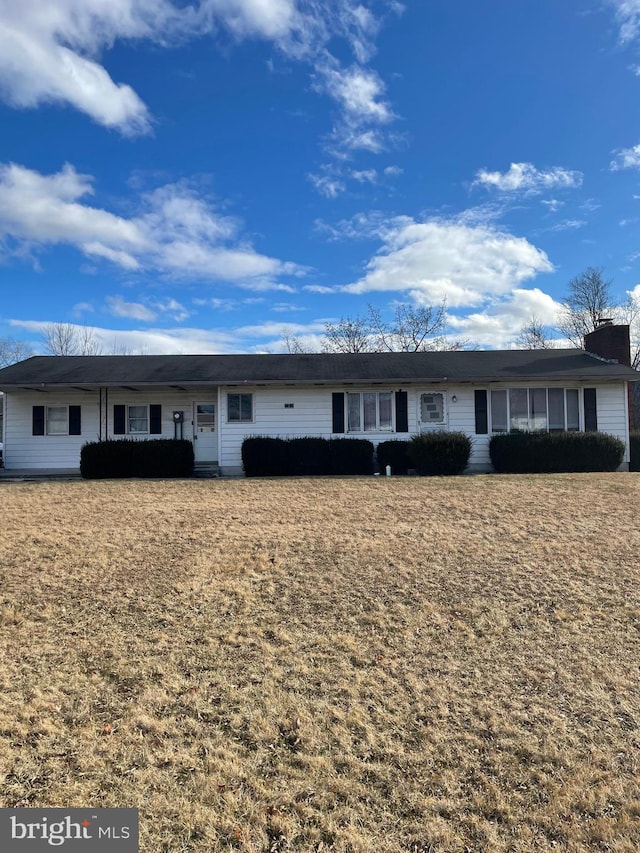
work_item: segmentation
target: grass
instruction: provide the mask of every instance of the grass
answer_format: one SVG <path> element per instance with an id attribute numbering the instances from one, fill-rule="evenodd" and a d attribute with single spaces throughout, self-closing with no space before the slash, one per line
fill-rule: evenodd
<path id="1" fill-rule="evenodd" d="M 142 853 L 324 851 L 359 853 L 483 853 L 487 851 L 637 851 L 640 847 L 640 581 L 639 478 L 634 473 L 441 479 L 387 478 L 250 481 L 25 483 L 0 485 L 0 806 L 127 806 L 140 808 Z"/>

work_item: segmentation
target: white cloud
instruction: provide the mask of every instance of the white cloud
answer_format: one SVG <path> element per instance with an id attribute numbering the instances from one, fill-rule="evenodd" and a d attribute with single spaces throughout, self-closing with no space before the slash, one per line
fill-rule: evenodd
<path id="1" fill-rule="evenodd" d="M 384 168 L 384 175 L 394 177 L 403 174 L 404 170 L 400 167 L 396 165 L 392 165 Z"/>
<path id="2" fill-rule="evenodd" d="M 154 303 L 153 307 L 158 311 L 162 313 L 167 314 L 173 318 L 177 322 L 182 322 L 188 318 L 191 314 L 182 304 L 173 298 L 167 298 L 158 302 Z"/>
<path id="3" fill-rule="evenodd" d="M 323 82 L 323 88 L 337 101 L 342 105 L 348 124 L 357 128 L 363 123 L 385 124 L 393 120 L 393 114 L 388 104 L 383 100 L 385 87 L 382 81 L 374 71 L 358 66 L 352 66 L 348 69 L 327 67 L 320 71 Z"/>
<path id="4" fill-rule="evenodd" d="M 371 212 L 355 214 L 352 218 L 338 221 L 335 225 L 320 219 L 314 223 L 315 229 L 330 241 L 384 239 L 389 229 L 389 221 L 387 216 L 380 211 L 369 211 Z M 401 221 L 399 217 L 392 221 L 397 225 Z M 408 222 L 413 221 L 407 218 Z"/>
<path id="5" fill-rule="evenodd" d="M 541 199 L 540 203 L 546 206 L 550 212 L 556 212 L 564 205 L 563 201 L 553 198 L 554 199 L 542 200 Z"/>
<path id="6" fill-rule="evenodd" d="M 640 0 L 609 0 L 610 4 L 614 7 L 619 27 L 619 35 L 620 41 L 624 44 L 636 40 L 640 35 Z"/>
<path id="7" fill-rule="evenodd" d="M 335 198 L 343 192 L 346 188 L 344 182 L 338 178 L 327 175 L 323 175 L 309 174 L 309 179 L 320 194 L 328 198 Z"/>
<path id="8" fill-rule="evenodd" d="M 381 250 L 368 263 L 365 275 L 359 280 L 340 288 L 345 292 L 357 294 L 386 291 L 407 293 L 417 302 L 439 302 L 445 299 L 450 307 L 479 305 L 489 296 L 506 294 L 525 281 L 543 272 L 550 272 L 553 267 L 546 254 L 525 239 L 500 230 L 490 224 L 467 225 L 462 218 L 447 220 L 437 218 L 418 223 L 408 217 L 401 217 L 386 224 Z"/>
<path id="9" fill-rule="evenodd" d="M 113 316 L 123 318 L 147 322 L 154 322 L 157 318 L 157 313 L 148 308 L 141 303 L 127 302 L 120 296 L 107 296 L 106 301 L 109 311 Z"/>
<path id="10" fill-rule="evenodd" d="M 530 321 L 531 317 L 536 317 L 543 325 L 552 326 L 556 324 L 561 305 L 554 301 L 552 297 L 537 288 L 528 289 L 516 288 L 505 298 L 491 301 L 483 311 L 471 313 L 464 316 L 449 315 L 448 324 L 454 337 L 470 340 L 482 347 L 499 348 L 506 348 L 513 345 L 516 338 L 522 327 Z"/>
<path id="11" fill-rule="evenodd" d="M 360 183 L 366 183 L 375 184 L 377 180 L 377 171 L 374 169 L 369 169 L 367 170 L 356 170 L 352 171 L 351 176 L 353 179 Z"/>
<path id="12" fill-rule="evenodd" d="M 260 304 L 266 301 L 264 297 L 252 297 L 240 300 L 229 298 L 217 298 L 216 297 L 207 299 L 201 298 L 193 298 L 193 304 L 200 307 L 209 307 L 217 311 L 229 311 L 241 309 L 243 305 L 256 304 Z"/>
<path id="13" fill-rule="evenodd" d="M 575 188 L 581 186 L 583 177 L 582 172 L 569 170 L 557 166 L 546 170 L 540 170 L 530 163 L 512 163 L 508 171 L 503 173 L 496 171 L 492 172 L 485 169 L 478 170 L 472 186 L 478 185 L 490 189 L 495 189 L 504 193 L 513 193 L 536 194 L 551 189 Z"/>
<path id="14" fill-rule="evenodd" d="M 14 164 L 0 166 L 0 239 L 12 239 L 17 251 L 58 244 L 72 245 L 86 256 L 101 257 L 126 270 L 155 271 L 178 278 L 228 281 L 255 290 L 272 289 L 293 292 L 293 287 L 274 280 L 278 277 L 302 275 L 303 267 L 258 253 L 242 234 L 240 220 L 219 213 L 210 200 L 199 196 L 188 183 L 169 184 L 141 197 L 138 216 L 126 218 L 84 203 L 83 199 L 94 193 L 91 177 L 79 174 L 68 164 L 57 174 L 43 175 Z"/>
<path id="15" fill-rule="evenodd" d="M 150 39 L 160 42 L 186 22 L 189 10 L 180 11 L 167 0 L 108 0 L 28 0 L 18 3 L 13 0 L 0 0 L 0 89 L 6 101 L 16 107 L 33 107 L 46 102 L 66 103 L 86 113 L 97 122 L 127 134 L 146 132 L 151 128 L 147 107 L 129 85 L 114 82 L 96 58 L 103 49 L 110 48 L 116 39 Z"/>
<path id="16" fill-rule="evenodd" d="M 298 36 L 303 42 L 311 37 L 311 31 L 316 29 L 310 19 L 306 20 L 297 10 L 295 0 L 204 0 L 202 7 L 205 19 L 210 23 L 208 29 L 214 29 L 217 22 L 223 22 L 226 28 L 239 40 L 254 37 L 259 37 L 274 41 L 286 48 L 288 39 L 298 30 Z"/>
<path id="17" fill-rule="evenodd" d="M 634 168 L 640 168 L 640 143 L 631 148 L 622 149 L 615 152 L 615 159 L 610 162 L 610 171 L 616 171 Z"/>
<path id="18" fill-rule="evenodd" d="M 576 230 L 581 228 L 587 225 L 587 222 L 584 220 L 570 219 L 566 219 L 558 223 L 551 228 L 552 231 L 559 232 L 567 230 Z"/>
<path id="19" fill-rule="evenodd" d="M 279 352 L 287 351 L 283 337 L 283 324 L 270 321 L 262 324 L 247 325 L 229 329 L 174 328 L 158 328 L 123 330 L 81 325 L 74 326 L 81 335 L 89 331 L 102 348 L 104 353 L 127 351 L 146 354 L 187 354 L 244 353 L 274 351 Z M 297 336 L 307 346 L 318 351 L 325 322 L 318 320 L 307 324 L 286 324 L 287 333 Z M 11 319 L 9 325 L 37 335 L 42 334 L 50 320 L 25 320 Z"/>
<path id="20" fill-rule="evenodd" d="M 292 303 L 276 303 L 271 306 L 270 310 L 276 313 L 306 312 L 307 308 L 303 306 L 296 305 Z"/>
<path id="21" fill-rule="evenodd" d="M 382 20 L 358 0 L 333 0 L 329 4 L 311 0 L 107 0 L 0 0 L 0 98 L 15 108 L 33 108 L 45 103 L 67 104 L 87 115 L 98 123 L 130 136 L 151 131 L 152 119 L 145 103 L 127 82 L 114 81 L 101 63 L 101 55 L 119 41 L 146 40 L 165 48 L 208 34 L 214 38 L 224 29 L 234 40 L 261 39 L 271 43 L 286 58 L 307 63 L 323 81 L 323 89 L 341 106 L 347 125 L 389 121 L 393 114 L 382 98 L 384 85 L 376 73 L 364 66 L 372 57 Z M 343 54 L 345 43 L 355 59 L 355 64 L 344 68 L 328 48 Z"/>
<path id="22" fill-rule="evenodd" d="M 633 300 L 640 304 L 640 284 L 638 284 L 632 289 L 627 292 L 628 296 Z"/>
<path id="23" fill-rule="evenodd" d="M 14 164 L 0 164 L 0 234 L 37 243 L 72 243 L 90 254 L 117 250 L 131 259 L 130 253 L 142 252 L 150 248 L 149 240 L 137 223 L 79 202 L 83 197 L 94 194 L 91 177 L 77 173 L 68 163 L 58 173 L 46 176 Z"/>

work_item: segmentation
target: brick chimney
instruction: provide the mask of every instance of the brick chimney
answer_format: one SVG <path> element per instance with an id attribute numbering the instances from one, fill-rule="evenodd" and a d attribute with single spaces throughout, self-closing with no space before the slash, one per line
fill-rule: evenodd
<path id="1" fill-rule="evenodd" d="M 631 366 L 630 345 L 630 325 L 615 325 L 612 320 L 604 319 L 599 321 L 599 325 L 594 331 L 586 335 L 584 346 L 585 350 L 606 360 L 614 360 L 623 365 Z"/>

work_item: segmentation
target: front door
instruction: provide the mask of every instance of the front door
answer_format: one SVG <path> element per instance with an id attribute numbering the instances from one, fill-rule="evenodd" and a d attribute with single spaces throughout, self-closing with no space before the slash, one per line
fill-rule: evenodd
<path id="1" fill-rule="evenodd" d="M 215 402 L 196 402 L 194 406 L 194 453 L 196 462 L 217 462 L 216 406 Z"/>
<path id="2" fill-rule="evenodd" d="M 419 402 L 418 423 L 421 432 L 425 431 L 442 430 L 447 428 L 447 419 L 446 392 L 442 391 L 420 393 Z"/>

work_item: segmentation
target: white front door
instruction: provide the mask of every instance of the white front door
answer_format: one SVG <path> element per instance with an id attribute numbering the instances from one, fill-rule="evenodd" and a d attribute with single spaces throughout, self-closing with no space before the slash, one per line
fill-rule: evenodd
<path id="1" fill-rule="evenodd" d="M 194 432 L 194 453 L 196 462 L 216 462 L 218 454 L 216 426 L 216 403 L 210 402 L 194 402 L 193 424 Z"/>

